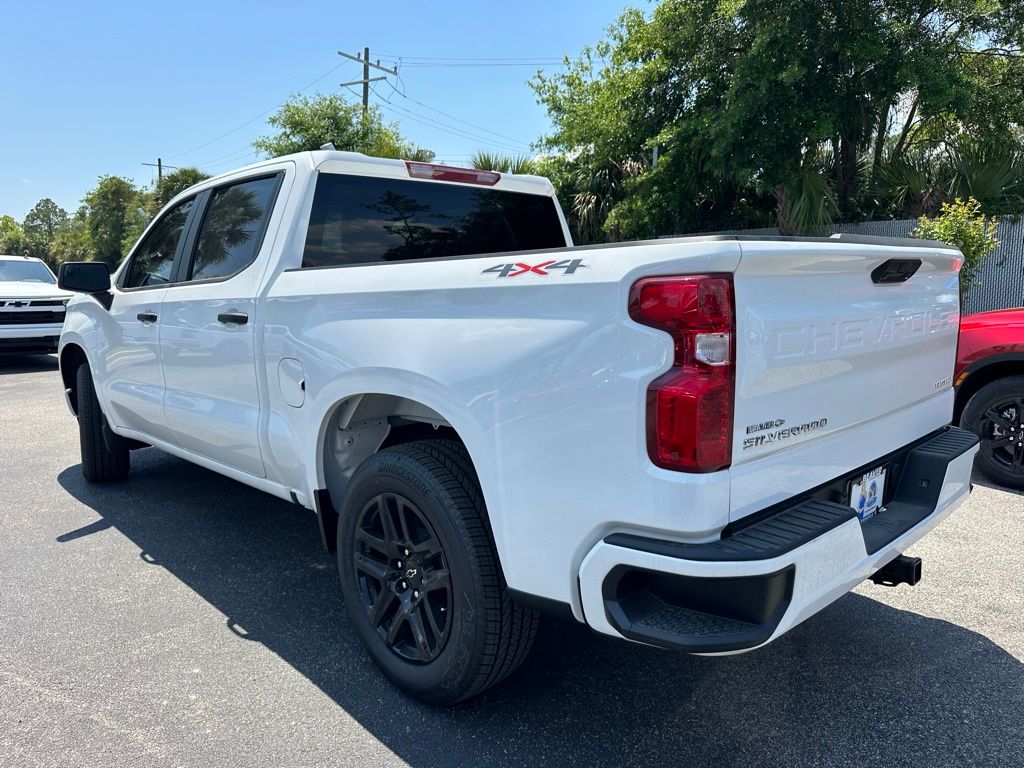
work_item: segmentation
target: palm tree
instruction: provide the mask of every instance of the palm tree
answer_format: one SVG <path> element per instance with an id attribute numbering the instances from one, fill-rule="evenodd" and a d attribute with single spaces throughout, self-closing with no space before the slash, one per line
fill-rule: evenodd
<path id="1" fill-rule="evenodd" d="M 513 174 L 536 174 L 537 170 L 536 163 L 533 158 L 521 155 L 517 156 L 493 154 L 485 151 L 479 151 L 471 158 L 470 164 L 473 168 Z"/>
<path id="2" fill-rule="evenodd" d="M 839 212 L 836 190 L 830 181 L 830 154 L 814 148 L 806 153 L 802 163 L 794 178 L 788 182 L 775 187 L 777 226 L 781 235 L 800 235 L 816 233 L 828 228 L 836 218 Z"/>
<path id="3" fill-rule="evenodd" d="M 981 142 L 962 138 L 948 148 L 949 173 L 950 177 L 947 186 L 949 199 L 973 197 L 981 203 L 982 210 L 989 214 L 1018 213 L 1024 208 L 1024 151 L 1019 147 L 1007 142 Z"/>

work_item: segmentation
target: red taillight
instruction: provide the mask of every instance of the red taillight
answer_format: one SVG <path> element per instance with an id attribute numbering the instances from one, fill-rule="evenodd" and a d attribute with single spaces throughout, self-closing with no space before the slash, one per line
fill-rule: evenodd
<path id="1" fill-rule="evenodd" d="M 501 174 L 497 172 L 453 167 L 443 165 L 411 161 L 406 161 L 407 170 L 411 177 L 441 181 L 447 181 L 478 184 L 492 186 L 500 180 Z"/>
<path id="2" fill-rule="evenodd" d="M 668 469 L 699 473 L 713 472 L 728 467 L 731 461 L 735 380 L 735 304 L 732 278 L 720 274 L 642 279 L 633 285 L 630 296 L 629 313 L 636 322 L 665 331 L 673 337 L 675 350 L 673 368 L 650 384 L 648 391 L 647 424 L 649 456 L 656 465 Z"/>

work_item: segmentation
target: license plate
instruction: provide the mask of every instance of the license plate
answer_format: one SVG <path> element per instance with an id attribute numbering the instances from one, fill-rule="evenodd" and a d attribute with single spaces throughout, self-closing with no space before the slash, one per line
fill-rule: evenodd
<path id="1" fill-rule="evenodd" d="M 880 467 L 866 473 L 858 480 L 852 481 L 850 489 L 850 504 L 862 522 L 869 519 L 881 509 L 884 495 L 886 475 L 885 467 Z"/>

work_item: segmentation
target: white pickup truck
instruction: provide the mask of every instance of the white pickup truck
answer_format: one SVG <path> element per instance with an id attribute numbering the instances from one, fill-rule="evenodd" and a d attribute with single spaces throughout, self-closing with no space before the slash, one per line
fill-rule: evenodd
<path id="1" fill-rule="evenodd" d="M 70 293 L 58 289 L 56 277 L 44 262 L 36 258 L 24 256 L 0 255 L 0 353 L 56 353 L 65 315 L 65 307 L 71 297 Z"/>
<path id="2" fill-rule="evenodd" d="M 907 240 L 699 237 L 574 248 L 551 185 L 540 178 L 320 151 L 278 158 L 205 181 L 169 202 L 112 277 L 101 263 L 64 264 L 59 284 L 74 291 L 60 343 L 60 368 L 71 409 L 79 420 L 84 476 L 98 482 L 124 479 L 131 449 L 150 445 L 315 511 L 326 547 L 337 552 L 341 590 L 353 627 L 384 672 L 411 694 L 439 704 L 465 699 L 502 680 L 522 662 L 534 638 L 538 610 L 565 615 L 606 634 L 691 653 L 722 654 L 751 650 L 777 638 L 867 578 L 889 584 L 917 582 L 921 561 L 901 555 L 967 497 L 977 439 L 950 425 L 961 253 L 941 244 Z"/>

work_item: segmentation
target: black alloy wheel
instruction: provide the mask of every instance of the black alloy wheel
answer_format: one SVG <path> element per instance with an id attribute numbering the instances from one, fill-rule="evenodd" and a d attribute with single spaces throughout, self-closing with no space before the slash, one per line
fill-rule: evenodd
<path id="1" fill-rule="evenodd" d="M 1024 479 L 1024 394 L 999 402 L 985 410 L 979 423 L 979 435 L 981 439 L 981 450 L 993 464 L 1000 466 L 1008 471 L 1020 474 Z"/>
<path id="2" fill-rule="evenodd" d="M 446 705 L 465 700 L 500 682 L 516 670 L 528 654 L 537 630 L 537 613 L 512 599 L 502 573 L 479 480 L 466 448 L 453 440 L 427 439 L 387 447 L 366 458 L 349 478 L 339 510 L 337 553 L 341 591 L 349 621 L 370 657 L 393 682 L 410 695 L 428 703 Z"/>
<path id="3" fill-rule="evenodd" d="M 381 493 L 369 501 L 362 509 L 356 528 L 356 542 L 352 562 L 362 602 L 372 626 L 390 649 L 402 659 L 416 663 L 429 663 L 438 657 L 446 645 L 451 629 L 452 605 L 451 579 L 444 551 L 438 538 L 422 513 L 410 500 L 396 493 Z"/>
<path id="4" fill-rule="evenodd" d="M 1001 485 L 1024 491 L 1024 376 L 1011 376 L 995 380 L 984 386 L 973 395 L 964 410 L 961 425 L 975 432 L 980 437 L 980 448 L 975 467 L 987 477 Z"/>

